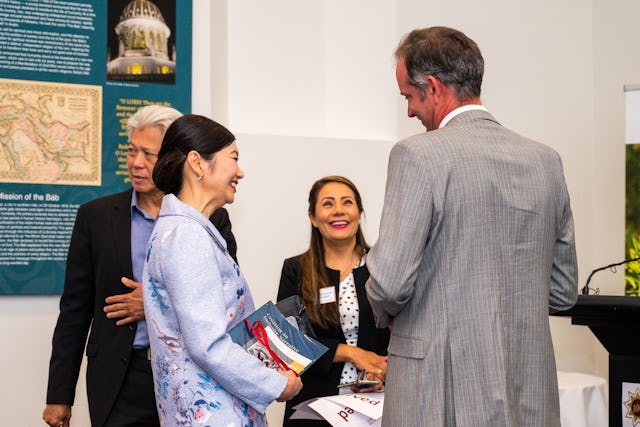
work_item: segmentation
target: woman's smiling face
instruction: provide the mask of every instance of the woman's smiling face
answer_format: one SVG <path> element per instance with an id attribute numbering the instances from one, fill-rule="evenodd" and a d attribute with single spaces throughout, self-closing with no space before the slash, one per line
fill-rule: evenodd
<path id="1" fill-rule="evenodd" d="M 215 197 L 217 207 L 227 204 L 233 203 L 235 196 L 237 182 L 244 177 L 244 171 L 238 166 L 239 151 L 235 141 L 229 145 L 216 153 L 214 157 L 210 162 L 209 170 L 204 176 L 202 183 Z"/>
<path id="2" fill-rule="evenodd" d="M 324 240 L 335 241 L 355 238 L 360 222 L 361 213 L 358 208 L 355 196 L 352 190 L 345 184 L 334 182 L 329 182 L 320 189 L 315 206 L 315 212 L 308 215 L 313 225 L 318 228 Z"/>

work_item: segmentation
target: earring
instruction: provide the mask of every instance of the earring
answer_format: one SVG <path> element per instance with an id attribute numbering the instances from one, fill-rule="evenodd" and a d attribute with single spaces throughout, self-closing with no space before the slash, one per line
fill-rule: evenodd
<path id="1" fill-rule="evenodd" d="M 203 178 L 203 175 L 199 175 L 201 176 L 197 176 L 196 181 L 196 182 L 200 182 Z"/>

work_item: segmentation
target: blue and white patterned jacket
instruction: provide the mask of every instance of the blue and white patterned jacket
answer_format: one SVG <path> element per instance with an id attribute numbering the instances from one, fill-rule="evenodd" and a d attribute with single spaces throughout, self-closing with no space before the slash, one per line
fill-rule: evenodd
<path id="1" fill-rule="evenodd" d="M 149 241 L 143 276 L 143 289 L 144 305 L 150 339 L 156 399 L 162 426 L 238 426 L 257 427 L 266 425 L 265 408 L 281 394 L 287 383 L 286 377 L 274 370 L 264 367 L 260 361 L 231 340 L 227 331 L 254 310 L 254 304 L 247 284 L 237 265 L 226 251 L 226 244 L 216 228 L 198 211 L 170 194 L 164 197 L 160 214 Z"/>

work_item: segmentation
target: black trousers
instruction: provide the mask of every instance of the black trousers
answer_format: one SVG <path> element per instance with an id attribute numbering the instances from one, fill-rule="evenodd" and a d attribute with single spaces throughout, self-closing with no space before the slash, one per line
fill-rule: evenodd
<path id="1" fill-rule="evenodd" d="M 133 351 L 131 360 L 121 389 L 104 427 L 159 427 L 159 422 L 155 399 L 152 371 L 150 362 L 147 357 L 147 349 Z"/>

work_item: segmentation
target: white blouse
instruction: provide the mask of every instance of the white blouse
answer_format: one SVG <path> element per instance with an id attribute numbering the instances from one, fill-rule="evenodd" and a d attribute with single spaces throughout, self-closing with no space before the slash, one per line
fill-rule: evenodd
<path id="1" fill-rule="evenodd" d="M 359 319 L 359 307 L 353 273 L 350 273 L 339 285 L 339 298 L 338 302 L 341 326 L 347 345 L 356 346 L 358 341 Z M 351 362 L 345 362 L 341 375 L 340 384 L 356 381 L 358 373 L 356 367 Z M 351 389 L 347 387 L 338 389 L 340 394 L 351 393 Z M 356 266 L 357 267 L 364 265 L 364 256 Z"/>

